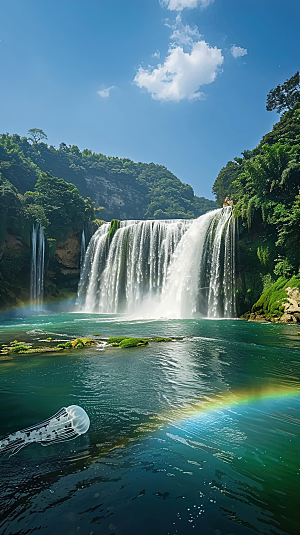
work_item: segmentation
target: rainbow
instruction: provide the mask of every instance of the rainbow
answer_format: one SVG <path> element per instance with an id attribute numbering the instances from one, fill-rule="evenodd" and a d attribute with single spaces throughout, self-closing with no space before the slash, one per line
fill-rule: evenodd
<path id="1" fill-rule="evenodd" d="M 128 436 L 116 441 L 112 444 L 106 446 L 100 445 L 101 455 L 118 448 L 125 447 L 139 439 L 166 427 L 179 426 L 190 420 L 198 418 L 214 412 L 219 413 L 226 410 L 233 411 L 244 405 L 250 405 L 262 401 L 274 400 L 275 401 L 300 397 L 300 385 L 286 385 L 270 384 L 268 385 L 253 385 L 233 391 L 226 391 L 208 395 L 204 395 L 189 402 L 184 405 L 176 407 L 153 416 L 150 416 L 148 421 L 140 425 L 131 432 Z M 90 458 L 90 460 L 99 458 L 99 454 Z"/>
<path id="2" fill-rule="evenodd" d="M 300 397 L 300 385 L 294 386 L 283 386 L 272 384 L 259 386 L 250 386 L 243 389 L 232 391 L 227 391 L 209 395 L 205 395 L 182 406 L 171 409 L 154 416 L 150 417 L 149 422 L 140 425 L 136 431 L 139 435 L 148 433 L 160 429 L 166 425 L 178 424 L 200 416 L 203 413 L 225 410 L 232 410 L 241 406 L 253 404 L 261 401 L 286 399 L 291 398 Z"/>

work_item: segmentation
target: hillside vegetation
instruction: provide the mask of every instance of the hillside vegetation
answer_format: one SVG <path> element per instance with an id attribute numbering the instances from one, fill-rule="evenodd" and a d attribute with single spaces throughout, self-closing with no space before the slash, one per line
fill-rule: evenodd
<path id="1" fill-rule="evenodd" d="M 29 138 L 16 135 L 3 134 L 0 138 L 0 169 L 3 175 L 23 194 L 27 191 L 33 189 L 37 181 L 45 173 L 61 178 L 77 187 L 80 194 L 84 197 L 90 197 L 95 203 L 95 207 L 104 207 L 102 218 L 106 220 L 117 219 L 159 219 L 182 218 L 195 218 L 212 209 L 217 207 L 215 202 L 204 198 L 195 196 L 192 187 L 183 183 L 164 166 L 154 164 L 136 163 L 128 159 L 120 159 L 116 157 L 107 157 L 102 154 L 92 153 L 88 148 L 81 152 L 77 146 L 71 146 L 61 143 L 58 149 L 43 142 L 30 142 Z"/>
<path id="2" fill-rule="evenodd" d="M 278 94 L 281 99 L 277 110 L 287 108 L 270 133 L 266 134 L 256 148 L 244 151 L 241 157 L 236 157 L 221 170 L 213 186 L 213 190 L 220 205 L 226 196 L 233 200 L 235 208 L 235 215 L 238 220 L 239 235 L 238 248 L 238 281 L 240 310 L 249 309 L 259 298 L 261 293 L 273 284 L 279 276 L 288 280 L 299 273 L 300 267 L 300 104 L 299 72 L 292 79 L 296 84 L 292 99 L 285 101 L 285 94 L 279 93 L 285 84 L 271 91 L 268 98 Z M 276 109 L 276 103 L 272 109 Z"/>

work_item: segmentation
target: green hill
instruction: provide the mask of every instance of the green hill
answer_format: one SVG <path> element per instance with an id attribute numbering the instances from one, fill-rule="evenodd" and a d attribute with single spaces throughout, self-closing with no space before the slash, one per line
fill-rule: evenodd
<path id="1" fill-rule="evenodd" d="M 3 176 L 7 179 L 23 194 L 27 191 L 33 189 L 42 172 L 49 173 L 75 185 L 83 197 L 90 197 L 95 203 L 95 207 L 104 207 L 102 218 L 106 220 L 117 219 L 159 219 L 182 218 L 195 218 L 212 209 L 217 207 L 215 202 L 204 198 L 195 196 L 192 187 L 183 183 L 164 166 L 154 164 L 136 163 L 128 159 L 120 159 L 116 157 L 107 157 L 102 154 L 93 153 L 87 149 L 80 151 L 77 146 L 68 146 L 61 142 L 59 150 L 42 142 L 38 143 L 30 143 L 27 138 L 16 135 L 11 136 L 3 134 L 0 138 L 0 170 Z"/>

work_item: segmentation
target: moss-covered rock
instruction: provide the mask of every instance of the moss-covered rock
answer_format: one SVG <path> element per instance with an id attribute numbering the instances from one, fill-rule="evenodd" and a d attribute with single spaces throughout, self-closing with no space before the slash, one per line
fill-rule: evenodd
<path id="1" fill-rule="evenodd" d="M 125 338 L 119 343 L 119 347 L 123 348 L 127 348 L 144 346 L 148 344 L 148 340 L 144 339 L 132 338 Z"/>
<path id="2" fill-rule="evenodd" d="M 118 344 L 127 337 L 110 337 L 107 341 L 108 344 Z"/>
<path id="3" fill-rule="evenodd" d="M 250 313 L 244 315 L 244 318 L 253 321 L 261 321 L 265 320 L 269 321 L 287 323 L 300 323 L 300 274 L 289 279 L 281 277 L 273 284 L 264 291 L 259 299 L 253 306 Z"/>

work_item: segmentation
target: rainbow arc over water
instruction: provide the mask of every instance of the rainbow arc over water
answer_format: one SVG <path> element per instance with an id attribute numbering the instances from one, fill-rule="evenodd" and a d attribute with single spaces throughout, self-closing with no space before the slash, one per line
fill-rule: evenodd
<path id="1" fill-rule="evenodd" d="M 178 424 L 191 419 L 198 417 L 202 414 L 206 414 L 209 412 L 219 412 L 225 410 L 233 410 L 244 405 L 251 405 L 261 401 L 276 400 L 300 397 L 300 383 L 293 385 L 280 385 L 276 384 L 262 385 L 252 385 L 238 390 L 221 392 L 200 397 L 185 404 L 160 413 L 150 417 L 149 421 L 139 426 L 136 432 L 139 434 L 149 433 L 168 425 Z"/>

